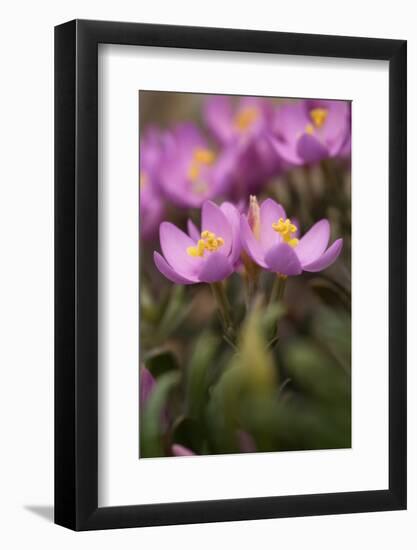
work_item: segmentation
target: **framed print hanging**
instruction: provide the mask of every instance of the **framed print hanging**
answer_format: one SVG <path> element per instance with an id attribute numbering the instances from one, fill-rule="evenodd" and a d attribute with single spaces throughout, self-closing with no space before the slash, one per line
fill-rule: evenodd
<path id="1" fill-rule="evenodd" d="M 55 27 L 55 241 L 56 245 L 55 412 L 55 522 L 75 530 L 82 530 L 390 510 L 406 508 L 406 41 L 77 20 Z"/>

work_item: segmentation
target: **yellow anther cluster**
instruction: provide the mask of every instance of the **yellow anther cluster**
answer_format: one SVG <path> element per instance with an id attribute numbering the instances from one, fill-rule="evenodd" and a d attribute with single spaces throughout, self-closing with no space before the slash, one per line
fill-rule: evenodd
<path id="1" fill-rule="evenodd" d="M 214 163 L 215 159 L 215 153 L 209 149 L 200 147 L 199 147 L 194 150 L 192 159 L 188 169 L 188 176 L 192 183 L 197 183 L 201 173 L 202 166 L 208 166 Z"/>
<path id="2" fill-rule="evenodd" d="M 209 149 L 205 148 L 196 148 L 193 155 L 195 162 L 199 163 L 200 164 L 209 165 L 213 163 L 215 159 L 215 153 Z"/>
<path id="3" fill-rule="evenodd" d="M 315 108 L 310 111 L 310 117 L 315 127 L 320 129 L 324 124 L 326 121 L 328 114 L 328 110 L 324 108 Z"/>
<path id="4" fill-rule="evenodd" d="M 197 257 L 203 257 L 205 251 L 214 252 L 220 247 L 224 245 L 224 238 L 218 237 L 212 232 L 206 230 L 201 233 L 201 239 L 198 240 L 197 246 L 189 247 L 187 248 L 187 252 L 190 256 Z"/>
<path id="5" fill-rule="evenodd" d="M 298 243 L 298 239 L 293 237 L 293 234 L 297 232 L 297 227 L 292 223 L 290 219 L 286 219 L 280 218 L 278 222 L 272 224 L 272 228 L 281 235 L 283 241 L 292 247 L 296 247 Z"/>
<path id="6" fill-rule="evenodd" d="M 239 111 L 236 115 L 234 119 L 234 125 L 237 130 L 244 132 L 248 130 L 253 123 L 257 120 L 259 116 L 259 112 L 257 108 L 253 107 L 248 107 Z"/>

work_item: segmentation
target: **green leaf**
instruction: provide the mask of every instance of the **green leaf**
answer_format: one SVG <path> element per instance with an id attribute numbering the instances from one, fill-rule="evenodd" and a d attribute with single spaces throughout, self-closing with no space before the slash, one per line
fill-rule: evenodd
<path id="1" fill-rule="evenodd" d="M 351 370 L 351 318 L 350 314 L 342 310 L 336 311 L 326 307 L 322 307 L 316 317 L 313 327 L 313 334 L 319 344 L 348 374 Z"/>
<path id="2" fill-rule="evenodd" d="M 160 340 L 163 341 L 177 329 L 189 313 L 190 305 L 185 302 L 185 287 L 181 285 L 173 285 L 170 296 L 158 327 L 158 335 Z"/>
<path id="3" fill-rule="evenodd" d="M 193 418 L 200 419 L 207 402 L 209 381 L 208 372 L 213 365 L 214 357 L 220 342 L 211 334 L 205 333 L 197 340 L 187 370 L 187 405 L 188 415 Z"/>
<path id="4" fill-rule="evenodd" d="M 341 367 L 322 352 L 317 346 L 305 340 L 297 339 L 289 347 L 286 354 L 286 365 L 291 378 L 307 395 L 314 396 L 319 402 L 336 404 L 337 406 L 345 403 L 347 396 L 350 400 L 350 377 Z"/>
<path id="5" fill-rule="evenodd" d="M 262 326 L 262 330 L 265 335 L 270 335 L 275 333 L 278 322 L 281 318 L 285 316 L 286 312 L 286 308 L 283 302 L 276 302 L 271 304 L 264 310 L 260 319 Z"/>
<path id="6" fill-rule="evenodd" d="M 158 379 L 141 416 L 140 423 L 140 455 L 142 458 L 147 457 L 156 457 L 165 455 L 162 437 L 164 433 L 164 424 L 166 421 L 164 418 L 164 412 L 167 404 L 169 393 L 179 381 L 181 375 L 177 372 L 170 372 L 163 375 Z"/>
<path id="7" fill-rule="evenodd" d="M 272 356 L 266 349 L 266 341 L 263 334 L 260 309 L 255 309 L 246 321 L 239 337 L 240 347 L 240 352 L 233 357 L 230 363 L 213 389 L 208 410 L 208 423 L 212 441 L 217 452 L 238 452 L 236 432 L 240 428 L 246 429 L 245 423 L 248 417 L 260 416 L 262 412 L 260 408 L 268 408 L 278 394 L 277 373 Z M 270 441 L 261 440 L 261 448 L 271 449 Z M 259 435 L 254 429 L 249 432 L 255 437 L 257 444 L 260 440 Z M 263 434 L 262 421 L 257 424 Z"/>

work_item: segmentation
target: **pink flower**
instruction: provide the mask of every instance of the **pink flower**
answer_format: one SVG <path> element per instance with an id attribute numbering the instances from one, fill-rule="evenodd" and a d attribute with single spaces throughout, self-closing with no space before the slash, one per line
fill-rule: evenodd
<path id="1" fill-rule="evenodd" d="M 162 136 L 159 130 L 154 127 L 148 127 L 145 131 L 140 143 L 140 226 L 141 238 L 146 239 L 152 238 L 155 234 L 159 225 L 163 218 L 164 207 L 158 185 L 158 171 L 162 149 Z"/>
<path id="2" fill-rule="evenodd" d="M 274 129 L 275 137 L 272 141 L 279 155 L 291 164 L 300 165 L 307 163 L 314 163 L 326 158 L 333 157 L 340 154 L 342 149 L 346 146 L 350 135 L 350 105 L 348 101 L 304 100 L 279 107 L 277 111 Z"/>
<path id="3" fill-rule="evenodd" d="M 210 201 L 205 201 L 202 207 L 201 226 L 201 233 L 190 220 L 188 224 L 188 235 L 170 222 L 163 222 L 160 226 L 160 242 L 163 255 L 155 251 L 154 256 L 155 265 L 162 274 L 171 281 L 177 284 L 212 283 L 225 279 L 233 272 L 241 250 L 241 245 L 239 235 L 239 214 L 236 208 L 230 203 L 223 203 L 220 207 Z"/>
<path id="4" fill-rule="evenodd" d="M 243 247 L 252 260 L 265 269 L 283 275 L 300 275 L 302 271 L 317 272 L 325 269 L 335 261 L 341 252 L 343 240 L 338 238 L 328 249 L 330 234 L 330 225 L 327 219 L 323 219 L 312 226 L 308 232 L 302 237 L 298 239 L 298 227 L 287 217 L 283 207 L 271 199 L 266 199 L 260 206 L 258 227 L 254 233 L 245 215 L 241 216 L 240 228 Z"/>
<path id="5" fill-rule="evenodd" d="M 174 456 L 195 456 L 195 453 L 186 447 L 183 446 L 179 444 L 173 444 L 171 447 L 171 451 Z"/>
<path id="6" fill-rule="evenodd" d="M 235 158 L 235 166 L 228 178 L 230 184 L 228 188 L 229 196 L 238 199 L 250 193 L 255 193 L 272 177 L 281 172 L 283 164 L 270 139 L 274 110 L 273 103 L 263 98 L 245 97 L 234 103 L 230 96 L 212 96 L 207 99 L 204 109 L 204 116 L 207 126 L 220 144 L 233 151 Z"/>
<path id="7" fill-rule="evenodd" d="M 171 202 L 181 207 L 200 207 L 205 200 L 223 195 L 228 184 L 228 178 L 234 166 L 234 155 L 232 151 L 215 151 L 197 127 L 191 123 L 184 123 L 178 125 L 168 132 L 164 144 L 164 152 L 160 162 L 159 175 L 160 184 L 164 194 Z"/>
<path id="8" fill-rule="evenodd" d="M 218 95 L 207 98 L 204 108 L 204 117 L 207 125 L 213 134 L 220 143 L 224 145 L 228 145 L 237 141 L 247 141 L 261 136 L 269 127 L 273 112 L 273 107 L 271 103 L 263 98 L 249 97 L 243 97 L 234 105 L 230 96 Z"/>

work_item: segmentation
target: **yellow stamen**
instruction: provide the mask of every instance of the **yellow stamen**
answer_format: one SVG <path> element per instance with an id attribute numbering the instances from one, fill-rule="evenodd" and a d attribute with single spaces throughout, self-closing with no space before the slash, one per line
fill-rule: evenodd
<path id="1" fill-rule="evenodd" d="M 215 157 L 215 153 L 209 149 L 205 148 L 197 147 L 194 151 L 193 155 L 194 161 L 198 164 L 210 165 L 214 163 Z"/>
<path id="2" fill-rule="evenodd" d="M 306 134 L 311 135 L 314 133 L 314 128 L 312 124 L 308 123 L 305 128 L 305 132 Z"/>
<path id="3" fill-rule="evenodd" d="M 315 127 L 319 129 L 323 126 L 326 121 L 328 114 L 328 110 L 324 108 L 315 108 L 310 111 L 310 117 Z"/>
<path id="4" fill-rule="evenodd" d="M 234 124 L 235 128 L 241 132 L 246 132 L 259 117 L 259 112 L 257 108 L 253 107 L 247 107 L 240 110 L 236 115 L 234 119 Z"/>
<path id="5" fill-rule="evenodd" d="M 199 147 L 194 150 L 192 159 L 189 165 L 187 173 L 188 178 L 193 185 L 193 189 L 196 193 L 201 194 L 206 192 L 207 188 L 207 184 L 203 181 L 200 180 L 201 172 L 203 166 L 208 166 L 214 163 L 216 157 L 214 152 L 206 148 Z"/>
<path id="6" fill-rule="evenodd" d="M 196 182 L 197 181 L 200 174 L 200 166 L 197 164 L 192 162 L 189 167 L 188 170 L 188 177 L 192 182 Z"/>
<path id="7" fill-rule="evenodd" d="M 290 219 L 286 219 L 280 218 L 278 222 L 272 224 L 272 228 L 281 235 L 283 241 L 292 247 L 296 247 L 299 241 L 297 238 L 293 237 L 293 234 L 297 232 L 297 227 L 292 223 Z"/>
<path id="8" fill-rule="evenodd" d="M 224 240 L 222 237 L 218 237 L 212 232 L 206 230 L 201 233 L 201 239 L 199 239 L 196 246 L 188 247 L 187 252 L 190 256 L 197 257 L 203 257 L 205 251 L 214 252 L 219 248 L 224 245 Z"/>

